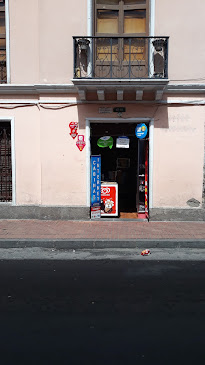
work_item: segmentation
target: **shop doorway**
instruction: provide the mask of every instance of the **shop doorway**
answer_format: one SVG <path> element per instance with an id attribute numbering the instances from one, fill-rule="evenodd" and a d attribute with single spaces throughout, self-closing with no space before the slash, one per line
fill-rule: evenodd
<path id="1" fill-rule="evenodd" d="M 149 145 L 149 132 L 148 123 L 145 123 L 147 127 L 147 134 L 145 138 L 141 139 L 136 137 L 136 128 L 139 123 L 130 122 L 128 123 L 90 123 L 90 133 L 91 155 L 101 155 L 101 183 L 117 183 L 118 189 L 118 217 L 128 219 L 148 218 L 148 173 L 149 169 L 148 167 Z M 100 147 L 98 142 L 101 137 L 112 136 L 113 144 L 114 145 L 106 147 Z M 126 139 L 126 148 L 118 143 L 118 137 L 122 137 Z"/>

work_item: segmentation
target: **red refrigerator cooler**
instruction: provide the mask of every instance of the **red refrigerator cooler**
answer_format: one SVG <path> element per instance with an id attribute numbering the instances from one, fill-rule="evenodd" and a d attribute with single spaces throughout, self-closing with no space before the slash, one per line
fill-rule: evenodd
<path id="1" fill-rule="evenodd" d="M 109 217 L 118 216 L 118 184 L 115 182 L 101 182 L 101 216 L 105 217 Z"/>

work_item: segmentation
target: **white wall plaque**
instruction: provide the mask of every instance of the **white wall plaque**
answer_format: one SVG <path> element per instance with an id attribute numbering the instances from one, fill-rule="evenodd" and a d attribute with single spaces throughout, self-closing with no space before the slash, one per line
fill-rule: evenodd
<path id="1" fill-rule="evenodd" d="M 100 107 L 99 109 L 99 113 L 104 114 L 102 113 L 107 114 L 111 114 L 112 112 L 112 108 L 108 107 Z"/>

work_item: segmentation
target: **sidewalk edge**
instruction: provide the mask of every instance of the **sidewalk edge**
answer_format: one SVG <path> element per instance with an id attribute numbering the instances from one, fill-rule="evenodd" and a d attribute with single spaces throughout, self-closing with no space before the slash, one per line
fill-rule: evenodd
<path id="1" fill-rule="evenodd" d="M 67 249 L 87 249 L 122 248 L 205 248 L 205 238 L 203 239 L 145 239 L 115 240 L 101 239 L 103 240 L 85 239 L 0 239 L 0 248 L 26 248 L 39 247 L 44 248 Z"/>

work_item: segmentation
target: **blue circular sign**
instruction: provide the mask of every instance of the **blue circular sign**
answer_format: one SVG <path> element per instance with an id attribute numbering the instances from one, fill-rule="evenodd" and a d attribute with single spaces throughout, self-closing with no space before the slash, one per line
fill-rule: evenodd
<path id="1" fill-rule="evenodd" d="M 137 125 L 135 131 L 136 137 L 140 139 L 142 139 L 146 137 L 148 130 L 146 124 L 142 123 L 141 123 Z"/>

